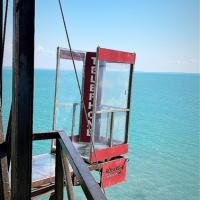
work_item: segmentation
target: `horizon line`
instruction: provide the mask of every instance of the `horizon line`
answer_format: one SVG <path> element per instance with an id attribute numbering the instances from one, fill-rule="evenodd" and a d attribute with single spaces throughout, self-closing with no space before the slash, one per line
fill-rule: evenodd
<path id="1" fill-rule="evenodd" d="M 184 72 L 176 71 L 146 71 L 138 70 L 134 70 L 135 73 L 155 73 L 159 74 L 157 73 L 166 74 L 199 74 L 200 76 L 200 71 L 198 72 L 186 72 L 182 71 Z M 43 71 L 47 70 L 54 71 L 56 70 L 56 68 L 52 68 L 48 67 L 50 68 L 40 67 L 35 67 L 34 70 L 45 70 Z M 9 70 L 13 68 L 10 66 L 3 66 L 3 69 L 9 69 Z M 68 69 L 65 71 L 73 71 L 73 69 Z"/>

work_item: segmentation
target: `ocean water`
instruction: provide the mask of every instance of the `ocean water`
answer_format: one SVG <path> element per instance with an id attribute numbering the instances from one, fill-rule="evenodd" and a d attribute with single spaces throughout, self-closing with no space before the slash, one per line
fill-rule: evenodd
<path id="1" fill-rule="evenodd" d="M 200 189 L 199 180 L 199 152 L 199 117 L 200 107 L 199 103 L 200 83 L 200 75 L 189 74 L 135 73 L 134 76 L 133 89 L 130 130 L 129 135 L 128 172 L 126 182 L 109 188 L 105 190 L 107 198 L 113 200 L 119 199 L 126 200 L 196 200 L 200 199 L 199 194 Z M 35 70 L 34 113 L 34 131 L 47 131 L 52 129 L 52 120 L 54 90 L 55 70 Z M 4 77 L 3 82 L 3 112 L 4 132 L 6 131 L 11 99 L 11 70 L 4 69 L 3 73 Z M 50 141 L 40 142 L 34 142 L 33 149 L 33 154 L 45 153 L 50 151 Z M 81 189 L 76 187 L 76 199 L 85 199 Z M 43 197 L 39 199 L 47 199 Z"/>

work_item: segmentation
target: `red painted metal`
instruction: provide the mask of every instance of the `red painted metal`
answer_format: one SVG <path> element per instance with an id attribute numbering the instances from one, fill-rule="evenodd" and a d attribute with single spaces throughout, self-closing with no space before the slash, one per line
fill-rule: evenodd
<path id="1" fill-rule="evenodd" d="M 88 123 L 85 116 L 84 110 L 82 108 L 82 115 L 80 137 L 80 141 L 83 142 L 88 142 L 90 141 L 90 137 L 89 128 L 91 130 L 93 122 L 93 114 L 94 99 L 96 75 L 96 53 L 94 52 L 87 52 L 86 54 L 86 58 L 84 72 L 84 87 L 83 91 L 84 101 L 85 106 L 88 120 Z"/>
<path id="2" fill-rule="evenodd" d="M 102 149 L 95 150 L 95 151 L 91 153 L 90 158 L 90 162 L 104 161 L 106 159 L 113 158 L 128 153 L 128 144 L 123 144 L 115 146 Z"/>
<path id="3" fill-rule="evenodd" d="M 85 55 L 85 53 L 72 51 L 72 55 L 74 60 L 80 61 L 84 61 Z M 65 59 L 71 60 L 72 59 L 71 54 L 69 50 L 61 49 L 60 50 L 60 58 Z"/>
<path id="4" fill-rule="evenodd" d="M 135 64 L 135 62 L 136 54 L 134 53 L 125 52 L 121 51 L 112 50 L 103 48 L 99 48 L 98 51 L 98 59 L 101 60 L 109 62 L 125 63 L 130 64 Z"/>
<path id="5" fill-rule="evenodd" d="M 125 158 L 121 158 L 108 162 L 104 163 L 103 168 L 102 166 L 101 182 L 101 186 L 104 188 L 114 185 L 121 182 L 125 181 L 126 177 L 127 167 L 127 159 Z"/>

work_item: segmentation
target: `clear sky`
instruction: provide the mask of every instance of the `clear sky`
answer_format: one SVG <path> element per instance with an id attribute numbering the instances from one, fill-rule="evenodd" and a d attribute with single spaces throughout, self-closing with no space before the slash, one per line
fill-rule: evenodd
<path id="1" fill-rule="evenodd" d="M 127 51 L 136 52 L 137 58 L 135 67 L 136 71 L 178 72 L 199 72 L 199 29 L 199 18 L 200 6 L 198 0 L 99 0 L 62 0 L 72 45 L 73 49 L 95 51 L 98 45 L 102 47 Z M 65 35 L 57 0 L 36 0 L 36 16 L 35 39 L 35 68 L 55 68 L 56 58 L 56 46 L 67 47 L 67 41 Z M 12 5 L 9 6 L 8 33 L 6 40 L 6 44 L 4 65 L 11 66 L 12 60 Z"/>

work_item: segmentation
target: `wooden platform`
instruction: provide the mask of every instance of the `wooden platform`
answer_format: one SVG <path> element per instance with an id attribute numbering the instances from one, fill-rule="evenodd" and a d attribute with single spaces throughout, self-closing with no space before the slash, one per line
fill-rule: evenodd
<path id="1" fill-rule="evenodd" d="M 42 154 L 33 156 L 32 161 L 32 187 L 37 187 L 44 184 L 52 182 L 54 182 L 55 172 L 55 155 L 53 154 L 48 153 L 46 154 Z"/>

